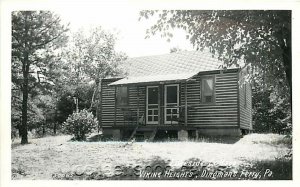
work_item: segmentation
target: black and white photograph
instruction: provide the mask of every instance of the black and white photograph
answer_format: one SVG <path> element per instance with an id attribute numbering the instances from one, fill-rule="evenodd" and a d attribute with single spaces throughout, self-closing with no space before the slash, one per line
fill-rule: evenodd
<path id="1" fill-rule="evenodd" d="M 41 4 L 36 0 L 30 5 L 21 3 L 13 6 L 7 1 L 2 1 L 1 10 L 8 19 L 1 19 L 2 39 L 8 40 L 1 47 L 1 106 L 1 117 L 1 145 L 7 144 L 7 149 L 1 149 L 1 164 L 5 162 L 7 168 L 1 177 L 13 182 L 38 180 L 55 181 L 102 181 L 113 180 L 164 181 L 169 180 L 197 181 L 210 180 L 221 181 L 294 180 L 295 158 L 295 117 L 297 113 L 294 108 L 297 97 L 293 91 L 297 82 L 294 66 L 295 45 L 294 20 L 295 10 L 292 5 L 300 5 L 294 0 L 282 7 L 265 6 L 257 8 L 219 6 L 206 8 L 199 6 L 167 7 L 142 6 L 132 1 L 86 1 L 66 1 Z"/>

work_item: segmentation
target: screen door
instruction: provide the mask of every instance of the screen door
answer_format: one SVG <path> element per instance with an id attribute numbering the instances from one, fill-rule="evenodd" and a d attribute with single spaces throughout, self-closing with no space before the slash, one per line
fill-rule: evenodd
<path id="1" fill-rule="evenodd" d="M 165 124 L 176 124 L 178 123 L 179 113 L 179 85 L 177 84 L 173 85 L 165 85 Z"/>
<path id="2" fill-rule="evenodd" d="M 158 124 L 158 98 L 158 90 L 159 92 L 158 86 L 148 86 L 147 89 L 147 124 Z"/>

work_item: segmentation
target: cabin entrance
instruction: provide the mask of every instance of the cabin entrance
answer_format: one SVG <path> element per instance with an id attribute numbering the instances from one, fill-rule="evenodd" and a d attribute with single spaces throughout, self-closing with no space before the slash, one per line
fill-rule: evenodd
<path id="1" fill-rule="evenodd" d="M 147 124 L 158 124 L 159 108 L 159 87 L 157 86 L 149 86 L 147 87 L 146 96 L 147 94 L 146 103 L 146 120 Z"/>
<path id="2" fill-rule="evenodd" d="M 146 123 L 149 124 L 158 124 L 162 122 L 165 124 L 178 124 L 179 114 L 179 85 L 177 84 L 171 84 L 169 85 L 165 85 L 160 87 L 158 86 L 147 86 L 146 93 Z M 164 96 L 162 97 L 159 96 Z M 161 100 L 158 99 L 163 99 Z M 159 119 L 162 118 L 161 120 Z"/>
<path id="3" fill-rule="evenodd" d="M 165 124 L 176 124 L 178 123 L 179 113 L 179 86 L 178 84 L 174 84 L 172 85 L 165 85 L 165 89 L 164 102 L 165 106 L 163 107 L 165 108 L 164 115 L 164 120 Z"/>

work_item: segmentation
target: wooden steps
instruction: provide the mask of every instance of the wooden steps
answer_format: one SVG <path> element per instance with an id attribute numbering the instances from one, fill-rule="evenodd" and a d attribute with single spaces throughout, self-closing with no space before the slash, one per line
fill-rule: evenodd
<path id="1" fill-rule="evenodd" d="M 150 136 L 149 140 L 151 143 L 154 139 L 158 129 L 156 127 L 152 132 Z"/>
<path id="2" fill-rule="evenodd" d="M 131 141 L 133 137 L 134 137 L 136 133 L 138 128 L 140 127 L 138 126 L 136 126 L 136 127 L 132 133 L 129 139 L 127 140 L 130 141 Z"/>
<path id="3" fill-rule="evenodd" d="M 138 128 L 141 126 L 136 126 L 129 138 L 128 141 L 132 141 L 133 138 L 136 138 L 138 140 L 143 140 L 145 136 L 144 135 L 145 131 L 141 129 Z M 158 129 L 157 127 L 153 129 L 149 137 L 148 141 L 152 142 L 154 139 L 157 133 Z"/>

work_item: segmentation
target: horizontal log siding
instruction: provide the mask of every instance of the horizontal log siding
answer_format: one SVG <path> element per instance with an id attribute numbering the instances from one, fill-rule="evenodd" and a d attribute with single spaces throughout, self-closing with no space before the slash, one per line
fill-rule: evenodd
<path id="1" fill-rule="evenodd" d="M 208 128 L 229 127 L 238 127 L 238 94 L 237 73 L 226 73 L 222 74 L 215 74 L 215 104 L 205 104 L 201 103 L 201 78 L 203 75 L 196 76 L 194 81 L 187 82 L 187 99 L 189 108 L 188 109 L 188 126 Z M 115 87 L 106 85 L 116 80 L 106 81 L 108 80 L 102 82 L 102 127 L 112 127 L 114 123 L 115 95 Z M 137 113 L 137 86 L 128 86 L 129 102 L 129 106 L 132 112 Z M 146 90 L 146 86 L 139 86 L 139 109 L 140 117 L 145 116 Z M 122 110 L 117 107 L 116 114 L 116 125 L 119 126 L 128 125 L 128 122 L 124 121 L 124 116 Z M 185 85 L 183 82 L 180 86 L 180 105 L 184 107 L 185 103 L 184 91 Z M 161 94 L 161 99 L 163 99 L 163 91 Z M 163 105 L 164 100 L 161 100 L 161 105 Z"/>
<path id="2" fill-rule="evenodd" d="M 252 92 L 250 83 L 246 83 L 245 85 L 241 85 L 239 89 L 240 89 L 240 110 L 240 127 L 243 129 L 247 129 L 252 130 Z M 246 104 L 245 101 L 245 91 L 244 86 L 246 86 Z"/>
<path id="3" fill-rule="evenodd" d="M 113 86 L 109 86 L 107 85 L 117 80 L 104 80 L 102 83 L 102 93 L 101 91 L 102 97 L 101 118 L 101 125 L 104 127 L 110 127 L 114 126 L 114 122 L 116 126 L 125 125 L 136 125 L 136 123 L 129 121 L 125 121 L 124 114 L 120 107 L 116 107 L 116 117 L 115 114 L 115 87 Z M 128 106 L 133 114 L 137 114 L 138 103 L 137 100 L 137 87 L 128 87 Z M 140 117 L 144 115 L 145 111 L 145 87 L 140 86 L 139 89 L 139 97 L 140 95 L 139 106 L 140 104 L 139 111 Z"/>
<path id="4" fill-rule="evenodd" d="M 108 84 L 114 81 L 115 80 L 110 81 L 106 80 L 103 80 L 101 84 L 101 99 L 102 97 L 101 105 L 102 103 L 101 110 L 101 123 L 102 127 L 111 126 L 115 125 L 114 124 L 114 113 L 115 103 L 115 99 L 114 94 L 115 96 L 115 91 L 114 87 L 108 87 Z"/>
<path id="5" fill-rule="evenodd" d="M 136 86 L 129 86 L 128 89 L 129 101 L 129 105 L 130 109 L 133 113 L 137 115 L 138 109 L 139 107 L 139 114 L 138 118 L 141 118 L 143 115 L 145 120 L 145 105 L 146 91 L 145 86 L 139 86 L 139 94 L 138 94 L 138 90 Z M 138 101 L 138 97 L 139 95 L 139 103 Z"/>
<path id="6" fill-rule="evenodd" d="M 189 107 L 188 112 L 188 126 L 203 127 L 238 127 L 238 82 L 237 84 L 238 74 L 236 73 L 225 73 L 221 74 L 215 74 L 215 103 L 211 104 L 207 104 L 201 103 L 201 77 L 204 75 L 200 75 L 194 78 L 196 80 L 187 83 L 187 102 Z M 184 84 L 182 84 L 181 91 L 181 105 L 185 105 L 184 88 Z"/>

